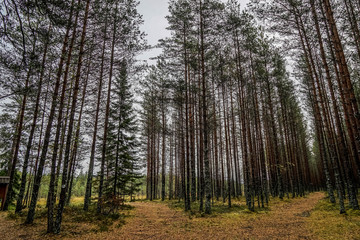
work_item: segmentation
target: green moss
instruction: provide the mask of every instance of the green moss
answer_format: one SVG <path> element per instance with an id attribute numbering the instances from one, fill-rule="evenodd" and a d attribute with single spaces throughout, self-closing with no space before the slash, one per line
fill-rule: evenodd
<path id="1" fill-rule="evenodd" d="M 324 199 L 319 202 L 311 212 L 310 218 L 307 218 L 307 224 L 309 228 L 318 238 L 323 239 L 360 239 L 360 210 L 351 210 L 346 202 L 347 214 L 339 214 L 339 205 L 337 204 L 330 203 L 328 199 Z"/>

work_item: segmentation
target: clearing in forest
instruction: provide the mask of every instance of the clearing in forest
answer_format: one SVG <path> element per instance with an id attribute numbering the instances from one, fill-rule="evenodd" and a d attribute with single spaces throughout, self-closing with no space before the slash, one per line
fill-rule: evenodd
<path id="1" fill-rule="evenodd" d="M 268 209 L 253 213 L 248 211 L 243 204 L 234 204 L 232 209 L 228 209 L 226 205 L 215 206 L 213 215 L 201 217 L 196 214 L 186 213 L 179 208 L 172 207 L 176 202 L 170 202 L 162 203 L 158 201 L 153 202 L 143 201 L 131 203 L 135 208 L 128 212 L 129 216 L 125 218 L 125 225 L 121 226 L 115 222 L 107 231 L 91 231 L 89 226 L 82 224 L 76 227 L 77 231 L 71 232 L 65 229 L 71 229 L 71 225 L 66 224 L 63 232 L 55 238 L 68 239 L 325 239 L 336 239 L 340 236 L 356 240 L 356 236 L 360 236 L 360 216 L 339 215 L 335 206 L 333 210 L 322 211 L 317 205 L 324 202 L 324 193 L 313 193 L 304 198 L 299 198 L 281 201 L 273 199 Z M 6 217 L 6 213 L 0 213 L 0 232 L 7 232 L 6 239 L 53 239 L 54 235 L 45 235 L 46 220 L 31 226 L 25 226 Z M 336 217 L 335 223 L 330 222 L 325 235 L 318 229 L 322 221 L 331 217 Z"/>
<path id="2" fill-rule="evenodd" d="M 104 232 L 100 235 L 92 236 L 95 238 L 101 236 L 102 239 L 118 239 L 120 235 L 122 239 L 223 239 L 314 239 L 315 237 L 306 227 L 306 218 L 309 216 L 310 212 L 324 195 L 321 193 L 314 193 L 305 198 L 300 198 L 289 201 L 276 202 L 273 208 L 269 211 L 263 211 L 255 213 L 248 212 L 247 210 L 235 211 L 230 211 L 226 213 L 216 214 L 205 217 L 190 217 L 182 211 L 169 208 L 167 205 L 156 202 L 137 202 L 133 204 L 135 207 L 135 215 L 124 227 L 109 234 Z"/>

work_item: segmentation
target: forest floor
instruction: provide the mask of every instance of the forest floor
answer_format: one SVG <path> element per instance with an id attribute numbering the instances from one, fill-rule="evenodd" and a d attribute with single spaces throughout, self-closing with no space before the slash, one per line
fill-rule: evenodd
<path id="1" fill-rule="evenodd" d="M 216 202 L 213 208 L 213 214 L 204 216 L 197 211 L 185 213 L 182 209 L 182 204 L 175 201 L 138 201 L 130 204 L 135 208 L 128 207 L 122 210 L 121 215 L 116 217 L 113 222 L 107 222 L 102 219 L 91 219 L 91 216 L 74 217 L 77 209 L 69 210 L 64 217 L 63 232 L 59 235 L 45 235 L 46 223 L 46 218 L 39 216 L 33 225 L 29 226 L 20 225 L 22 220 L 4 212 L 0 212 L 0 233 L 5 235 L 5 239 L 104 239 L 230 239 L 360 239 L 360 212 L 348 210 L 348 214 L 340 216 L 335 205 L 329 204 L 323 193 L 312 193 L 304 198 L 286 199 L 282 201 L 278 199 L 272 199 L 268 207 L 251 212 L 246 209 L 243 199 L 241 202 L 233 201 L 233 207 L 229 209 L 226 203 Z M 102 226 L 95 226 L 99 220 Z M 191 206 L 195 209 L 199 206 L 195 204 Z M 84 223 L 83 218 L 89 218 Z"/>

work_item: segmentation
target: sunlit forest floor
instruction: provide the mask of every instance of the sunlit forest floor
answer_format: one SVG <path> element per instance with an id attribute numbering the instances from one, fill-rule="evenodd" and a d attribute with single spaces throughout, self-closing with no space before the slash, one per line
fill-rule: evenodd
<path id="1" fill-rule="evenodd" d="M 22 224 L 26 216 L 26 211 L 20 216 L 10 213 L 0 212 L 0 230 L 3 239 L 113 239 L 360 239 L 360 212 L 348 210 L 347 215 L 339 215 L 336 205 L 329 204 L 323 193 L 313 193 L 304 198 L 286 199 L 282 201 L 278 199 L 271 199 L 269 206 L 264 209 L 258 209 L 254 212 L 248 211 L 244 203 L 244 198 L 233 202 L 233 206 L 230 210 L 225 202 L 214 202 L 213 215 L 205 216 L 195 210 L 185 213 L 181 202 L 175 201 L 137 201 L 124 206 L 118 213 L 108 216 L 96 216 L 94 208 L 87 213 L 81 210 L 82 199 L 74 199 L 73 204 L 66 209 L 62 231 L 60 235 L 46 235 L 46 210 L 43 203 L 40 207 L 33 225 L 27 226 Z M 192 209 L 198 209 L 198 204 L 193 204 Z"/>

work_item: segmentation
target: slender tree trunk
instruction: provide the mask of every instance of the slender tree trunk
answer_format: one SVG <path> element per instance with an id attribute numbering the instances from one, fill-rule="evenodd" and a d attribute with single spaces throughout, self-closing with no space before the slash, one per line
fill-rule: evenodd
<path id="1" fill-rule="evenodd" d="M 80 43 L 80 47 L 77 65 L 77 68 L 75 80 L 75 84 L 73 94 L 71 110 L 70 115 L 68 132 L 65 149 L 63 170 L 61 190 L 58 208 L 54 229 L 54 233 L 59 233 L 61 228 L 62 216 L 65 204 L 66 199 L 68 179 L 67 180 L 69 157 L 70 159 L 70 150 L 72 138 L 74 124 L 74 120 L 78 94 L 83 55 L 84 55 L 85 40 L 86 36 L 86 31 L 88 20 L 89 8 L 90 4 L 90 0 L 87 0 L 86 4 L 85 13 L 82 31 Z"/>
<path id="2" fill-rule="evenodd" d="M 170 149 L 170 159 L 169 180 L 169 200 L 172 200 L 173 196 L 173 165 L 173 135 L 171 132 L 170 139 L 169 147 Z"/>
<path id="3" fill-rule="evenodd" d="M 210 168 L 208 143 L 209 137 L 208 131 L 207 114 L 207 99 L 206 95 L 207 91 L 206 85 L 205 66 L 205 60 L 204 37 L 204 23 L 203 16 L 202 1 L 200 0 L 200 36 L 201 42 L 200 46 L 201 50 L 201 65 L 202 87 L 202 102 L 203 110 L 202 108 L 203 118 L 203 124 L 204 146 L 204 156 L 205 178 L 205 185 L 204 183 L 206 200 L 205 205 L 205 213 L 210 215 L 211 211 L 211 183 Z"/>
<path id="4" fill-rule="evenodd" d="M 105 20 L 105 24 L 103 42 L 102 49 L 101 62 L 100 73 L 98 89 L 97 98 L 96 110 L 95 117 L 94 127 L 91 147 L 89 168 L 87 176 L 86 190 L 84 200 L 84 210 L 87 211 L 89 207 L 92 193 L 92 186 L 93 174 L 95 158 L 95 152 L 97 135 L 100 107 L 103 81 L 104 63 L 105 57 L 104 59 L 107 36 L 106 38 L 107 32 L 108 18 L 106 15 Z"/>
<path id="5" fill-rule="evenodd" d="M 68 75 L 70 67 L 73 48 L 75 42 L 76 36 L 76 31 L 78 19 L 79 12 L 77 9 L 76 13 L 70 45 L 68 51 L 66 66 L 64 74 L 64 78 L 62 86 L 62 90 L 59 107 L 57 125 L 55 137 L 53 153 L 52 157 L 51 166 L 50 182 L 48 196 L 48 221 L 47 232 L 50 233 L 54 232 L 54 217 L 53 215 L 55 203 L 56 202 L 55 187 L 56 186 L 55 181 L 57 180 L 56 175 L 56 163 L 58 151 L 61 128 L 63 120 L 63 111 L 65 100 L 65 96 L 67 87 Z M 76 5 L 79 6 L 80 2 L 79 0 Z M 69 96 L 70 99 L 70 93 Z M 60 161 L 59 164 L 60 166 Z"/>
<path id="6" fill-rule="evenodd" d="M 23 201 L 25 190 L 28 164 L 34 136 L 36 128 L 36 123 L 37 123 L 40 104 L 40 99 L 43 85 L 43 81 L 45 70 L 45 66 L 47 54 L 47 52 L 49 44 L 49 35 L 51 31 L 51 24 L 48 29 L 48 34 L 45 41 L 44 46 L 44 51 L 41 66 L 39 81 L 37 90 L 37 94 L 34 111 L 33 120 L 31 126 L 30 132 L 27 145 L 26 150 L 23 166 L 22 170 L 22 174 L 19 194 L 18 195 L 16 208 L 15 212 L 17 213 L 21 211 L 23 207 Z"/>
<path id="7" fill-rule="evenodd" d="M 162 187 L 161 198 L 163 202 L 165 199 L 165 180 L 166 180 L 165 176 L 166 158 L 165 160 L 166 147 L 165 142 L 166 144 L 166 123 L 165 110 L 165 106 L 163 106 L 162 115 L 162 174 Z"/>
<path id="8" fill-rule="evenodd" d="M 72 24 L 72 19 L 74 7 L 74 0 L 72 0 L 71 6 L 71 10 L 69 16 L 68 23 L 64 40 L 62 50 L 55 82 L 55 84 L 51 106 L 51 108 L 45 133 L 43 145 L 38 168 L 34 181 L 33 191 L 32 194 L 31 201 L 26 221 L 27 225 L 28 224 L 32 223 L 34 219 L 35 209 L 36 207 L 38 194 L 42 177 L 43 171 L 44 166 L 49 145 L 50 141 L 52 126 L 55 115 L 55 111 L 57 106 L 57 99 L 60 86 L 60 82 L 62 74 L 62 71 L 66 54 L 67 45 L 68 45 L 69 34 Z"/>
<path id="9" fill-rule="evenodd" d="M 12 153 L 12 161 L 10 171 L 10 176 L 8 188 L 7 193 L 7 197 L 5 198 L 5 202 L 3 208 L 4 211 L 7 210 L 11 200 L 13 199 L 14 192 L 13 188 L 15 175 L 16 173 L 16 165 L 17 165 L 20 146 L 22 132 L 24 123 L 24 119 L 27 101 L 28 95 L 28 90 L 30 81 L 30 77 L 32 76 L 33 67 L 32 64 L 34 63 L 30 63 L 28 67 L 25 82 L 25 90 L 20 109 L 18 124 L 16 129 L 16 133 L 14 137 L 15 139 L 14 146 L 13 144 L 14 149 Z M 32 55 L 34 54 L 36 42 L 36 40 L 33 45 Z M 25 168 L 25 172 L 26 174 L 26 170 Z"/>
<path id="10" fill-rule="evenodd" d="M 103 139 L 102 149 L 101 162 L 101 170 L 100 175 L 99 192 L 98 197 L 97 212 L 100 213 L 102 209 L 102 199 L 103 189 L 104 177 L 106 154 L 107 140 L 108 128 L 110 109 L 111 88 L 112 84 L 113 67 L 114 59 L 114 50 L 115 44 L 116 30 L 116 21 L 114 21 L 113 35 L 112 42 L 111 54 L 110 63 L 110 69 L 108 87 L 107 100 L 106 104 L 105 121 Z"/>

